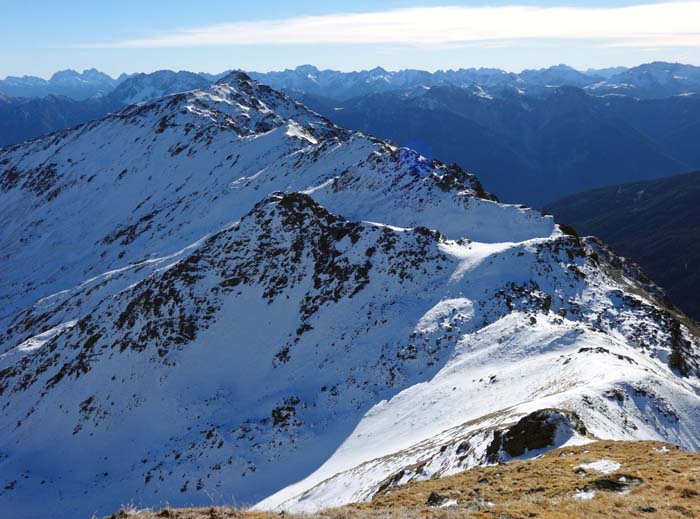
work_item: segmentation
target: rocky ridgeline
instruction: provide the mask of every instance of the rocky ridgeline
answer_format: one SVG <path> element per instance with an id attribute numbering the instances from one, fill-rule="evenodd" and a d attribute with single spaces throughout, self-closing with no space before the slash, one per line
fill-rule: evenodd
<path id="1" fill-rule="evenodd" d="M 488 462 L 503 461 L 597 438 L 632 439 L 660 438 L 694 450 L 700 447 L 697 337 L 693 327 L 634 266 L 618 258 L 596 239 L 582 238 L 534 210 L 495 202 L 473 175 L 365 135 L 344 130 L 291 99 L 236 72 L 210 88 L 169 96 L 46 138 L 0 151 L 0 220 L 3 225 L 0 290 L 4 311 L 0 318 L 0 512 L 45 518 L 48 502 L 54 517 L 109 513 L 127 499 L 144 506 L 199 504 L 231 501 L 302 511 L 366 500 L 389 487 L 455 473 Z"/>

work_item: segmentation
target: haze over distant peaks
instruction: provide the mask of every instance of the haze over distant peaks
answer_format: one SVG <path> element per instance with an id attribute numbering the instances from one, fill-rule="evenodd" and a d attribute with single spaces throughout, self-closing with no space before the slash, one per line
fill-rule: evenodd
<path id="1" fill-rule="evenodd" d="M 630 68 L 618 67 L 580 71 L 563 64 L 537 70 L 525 70 L 519 73 L 508 72 L 493 68 L 468 68 L 430 72 L 410 69 L 391 71 L 379 66 L 369 70 L 349 72 L 319 69 L 312 65 L 302 65 L 282 71 L 261 73 L 251 72 L 251 76 L 276 88 L 283 89 L 296 89 L 340 100 L 372 92 L 379 92 L 412 86 L 463 85 L 477 83 L 488 89 L 494 89 L 490 94 L 497 95 L 505 89 L 517 87 L 530 94 L 538 94 L 548 87 L 571 85 L 594 90 L 598 94 L 620 93 L 645 98 L 670 96 L 698 90 L 700 83 L 700 67 L 675 63 L 655 62 Z M 0 81 L 0 92 L 12 97 L 40 97 L 53 94 L 80 99 L 107 93 L 131 75 L 121 74 L 116 80 L 93 68 L 80 73 L 73 70 L 58 71 L 48 80 L 32 76 L 8 77 Z M 225 73 L 199 73 L 211 83 L 224 76 Z"/>

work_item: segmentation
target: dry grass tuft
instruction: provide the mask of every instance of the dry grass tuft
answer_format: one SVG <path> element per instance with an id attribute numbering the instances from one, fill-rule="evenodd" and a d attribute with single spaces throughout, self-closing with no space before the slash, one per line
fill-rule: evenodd
<path id="1" fill-rule="evenodd" d="M 537 459 L 476 468 L 457 475 L 390 488 L 377 495 L 371 502 L 352 505 L 311 515 L 276 514 L 244 511 L 231 508 L 169 509 L 158 512 L 123 511 L 112 515 L 109 519 L 153 519 L 158 518 L 187 519 L 262 519 L 286 517 L 292 519 L 400 519 L 420 518 L 441 519 L 471 518 L 478 519 L 545 519 L 650 518 L 677 519 L 700 518 L 700 454 L 684 452 L 672 446 L 657 442 L 620 442 L 602 441 L 588 445 L 554 450 Z M 611 474 L 579 469 L 580 465 L 596 462 L 603 459 L 615 461 L 622 466 Z M 593 494 L 591 499 L 580 500 L 581 493 Z"/>

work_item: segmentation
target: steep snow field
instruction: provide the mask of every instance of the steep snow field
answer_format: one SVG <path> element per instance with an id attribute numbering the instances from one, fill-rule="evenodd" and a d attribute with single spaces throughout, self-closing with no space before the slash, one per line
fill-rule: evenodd
<path id="1" fill-rule="evenodd" d="M 388 474 L 400 478 L 392 484 L 451 474 L 487 460 L 486 451 L 490 435 L 483 436 L 483 431 L 513 422 L 539 409 L 564 409 L 575 412 L 583 421 L 590 436 L 603 439 L 662 439 L 698 451 L 700 445 L 696 422 L 700 417 L 697 379 L 682 381 L 665 365 L 670 351 L 630 351 L 628 337 L 606 332 L 591 323 L 569 322 L 535 307 L 528 312 L 515 311 L 476 331 L 465 335 L 463 326 L 444 365 L 431 379 L 407 388 L 388 401 L 382 401 L 369 410 L 351 434 L 327 462 L 307 478 L 263 501 L 257 507 L 309 512 L 371 498 L 387 481 Z M 465 316 L 473 317 L 473 303 L 490 292 L 489 287 L 466 280 L 484 279 L 496 265 L 519 256 L 510 253 L 507 258 L 489 257 L 482 270 L 463 271 L 460 264 L 451 280 L 467 298 L 443 299 L 418 322 L 415 331 L 441 332 L 446 338 Z M 615 293 L 614 287 L 605 284 L 589 287 L 543 289 L 545 293 L 571 292 L 563 298 L 593 304 Z M 576 444 L 586 439 L 565 423 L 554 446 Z M 540 289 L 548 282 L 525 270 L 524 279 L 530 275 Z M 645 326 L 629 313 L 623 326 Z M 509 273 L 522 269 L 527 260 L 503 268 Z M 488 282 L 499 287 L 499 280 L 491 278 Z M 618 307 L 620 317 L 628 311 Z M 358 465 L 358 459 L 373 461 Z M 678 416 L 688 417 L 685 423 Z"/>
<path id="2" fill-rule="evenodd" d="M 370 137 L 342 129 L 276 91 L 235 72 L 208 89 L 182 93 L 132 107 L 100 121 L 0 151 L 0 302 L 0 515 L 34 517 L 62 518 L 106 514 L 130 500 L 139 506 L 242 503 L 265 509 L 312 510 L 367 499 L 386 486 L 458 472 L 475 465 L 537 454 L 555 446 L 588 442 L 593 438 L 658 439 L 700 449 L 697 337 L 693 328 L 634 267 L 614 256 L 599 242 L 566 234 L 551 219 L 527 208 L 496 203 L 472 175 Z"/>
<path id="3" fill-rule="evenodd" d="M 236 89 L 226 82 L 208 90 L 178 94 L 150 103 L 130 107 L 120 114 L 39 140 L 0 151 L 2 204 L 0 214 L 4 229 L 0 243 L 5 270 L 0 285 L 0 299 L 3 303 L 2 319 L 39 298 L 70 287 L 102 272 L 173 252 L 234 221 L 268 193 L 279 190 L 308 192 L 330 209 L 351 218 L 408 226 L 418 224 L 482 241 L 520 240 L 553 233 L 553 220 L 530 210 L 500 205 L 469 196 L 481 188 L 476 180 L 460 171 L 430 162 L 411 150 L 394 148 L 377 140 L 343 130 L 285 96 L 256 83 L 242 82 L 243 88 Z"/>

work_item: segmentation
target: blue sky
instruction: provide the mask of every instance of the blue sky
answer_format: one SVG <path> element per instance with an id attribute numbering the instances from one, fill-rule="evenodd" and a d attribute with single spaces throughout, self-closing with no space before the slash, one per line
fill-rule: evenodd
<path id="1" fill-rule="evenodd" d="M 123 72 L 150 71 L 164 68 L 214 72 L 232 68 L 267 71 L 309 63 L 325 68 L 351 70 L 381 66 L 389 69 L 410 68 L 429 69 L 490 66 L 516 71 L 564 63 L 580 68 L 631 65 L 657 60 L 681 61 L 700 65 L 700 1 L 629 0 L 603 1 L 512 0 L 491 2 L 446 0 L 346 0 L 242 1 L 206 0 L 202 2 L 179 0 L 90 0 L 0 0 L 0 76 L 29 74 L 46 77 L 57 70 L 68 68 L 81 69 L 95 67 L 113 75 Z"/>

